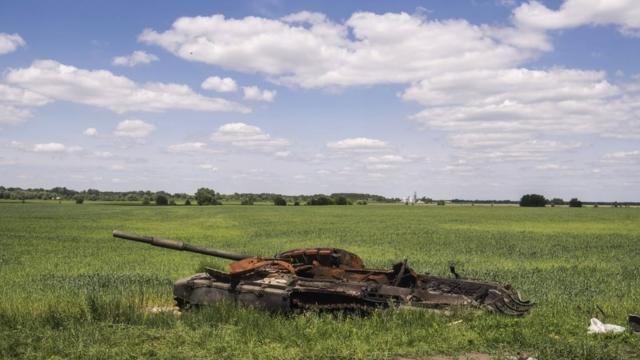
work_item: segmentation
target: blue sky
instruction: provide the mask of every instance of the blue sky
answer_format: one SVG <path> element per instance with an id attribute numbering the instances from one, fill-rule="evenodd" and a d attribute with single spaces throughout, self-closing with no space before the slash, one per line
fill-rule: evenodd
<path id="1" fill-rule="evenodd" d="M 66 186 L 77 189 L 129 190 L 142 189 L 193 192 L 202 185 L 224 192 L 328 193 L 333 192 L 368 192 L 394 196 L 423 195 L 438 198 L 516 199 L 523 193 L 535 192 L 568 199 L 638 201 L 640 166 L 640 4 L 634 1 L 577 0 L 536 2 L 498 0 L 450 1 L 290 1 L 252 1 L 128 2 L 32 1 L 0 1 L 0 185 L 36 187 Z"/>

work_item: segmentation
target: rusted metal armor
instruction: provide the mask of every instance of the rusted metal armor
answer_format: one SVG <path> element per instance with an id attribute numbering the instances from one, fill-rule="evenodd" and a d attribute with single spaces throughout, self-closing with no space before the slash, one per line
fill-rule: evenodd
<path id="1" fill-rule="evenodd" d="M 452 266 L 453 278 L 435 276 L 428 274 L 418 274 L 409 267 L 406 260 L 393 265 L 391 269 L 367 269 L 360 257 L 345 250 L 334 248 L 309 248 L 286 251 L 269 258 L 237 254 L 195 246 L 178 241 L 128 234 L 116 230 L 112 233 L 114 237 L 141 242 L 160 247 L 203 254 L 233 260 L 227 273 L 209 268 L 204 272 L 176 281 L 174 288 L 174 298 L 181 309 L 227 301 L 276 312 L 288 313 L 309 310 L 358 312 L 365 313 L 375 308 L 402 307 L 433 309 L 444 309 L 454 306 L 467 306 L 508 315 L 519 316 L 526 314 L 534 304 L 522 299 L 517 291 L 510 286 L 488 281 L 461 278 Z"/>

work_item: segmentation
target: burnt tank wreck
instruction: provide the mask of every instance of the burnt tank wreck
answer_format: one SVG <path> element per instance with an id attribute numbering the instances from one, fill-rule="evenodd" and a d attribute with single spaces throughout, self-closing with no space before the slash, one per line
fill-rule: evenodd
<path id="1" fill-rule="evenodd" d="M 518 292 L 510 286 L 489 281 L 461 278 L 451 266 L 452 277 L 443 277 L 426 274 L 419 274 L 409 267 L 406 260 L 395 264 L 391 269 L 372 269 L 365 267 L 363 260 L 357 255 L 345 250 L 334 248 L 305 248 L 286 251 L 269 258 L 238 254 L 191 245 L 183 242 L 147 236 L 141 236 L 113 230 L 114 237 L 174 250 L 191 252 L 231 260 L 228 272 L 207 268 L 201 273 L 176 281 L 174 287 L 174 297 L 179 308 L 184 309 L 227 301 L 270 311 L 285 313 L 295 313 L 307 310 L 359 312 L 365 313 L 376 308 L 403 307 L 430 309 L 444 309 L 454 306 L 466 306 L 513 316 L 523 316 L 534 306 L 531 302 L 523 300 Z"/>

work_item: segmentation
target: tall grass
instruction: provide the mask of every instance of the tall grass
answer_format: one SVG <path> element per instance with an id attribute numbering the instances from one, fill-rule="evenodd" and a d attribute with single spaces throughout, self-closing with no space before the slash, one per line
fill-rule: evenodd
<path id="1" fill-rule="evenodd" d="M 613 323 L 624 324 L 627 314 L 640 311 L 640 209 L 587 208 L 579 209 L 558 208 L 357 206 L 347 207 L 248 207 L 227 205 L 218 207 L 161 207 L 84 205 L 0 202 L 0 358 L 152 358 L 341 359 L 386 359 L 400 356 L 421 358 L 430 354 L 454 354 L 476 351 L 502 355 L 524 352 L 542 359 L 609 359 L 640 357 L 640 337 L 631 334 L 611 335 L 587 335 L 586 330 L 591 315 Z M 172 305 L 172 281 L 191 274 L 204 264 L 224 269 L 228 261 L 155 248 L 110 237 L 112 228 L 179 239 L 200 245 L 251 254 L 268 255 L 291 248 L 309 246 L 337 246 L 356 252 L 372 267 L 388 267 L 392 262 L 408 257 L 413 269 L 445 275 L 452 260 L 463 275 L 509 282 L 538 304 L 528 317 L 516 319 L 457 308 L 450 316 L 420 311 L 383 310 L 365 318 L 310 313 L 300 316 L 280 316 L 223 304 L 177 316 L 170 313 L 150 314 L 148 307 Z"/>

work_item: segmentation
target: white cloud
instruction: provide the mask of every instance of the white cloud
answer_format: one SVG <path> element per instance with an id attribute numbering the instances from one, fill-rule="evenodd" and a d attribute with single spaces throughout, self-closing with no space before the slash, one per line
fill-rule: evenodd
<path id="1" fill-rule="evenodd" d="M 289 141 L 281 138 L 273 138 L 258 127 L 237 122 L 239 123 L 230 123 L 220 126 L 218 130 L 211 135 L 211 140 L 222 143 L 227 143 L 239 148 L 268 152 L 281 152 L 283 148 L 289 145 Z"/>
<path id="2" fill-rule="evenodd" d="M 290 151 L 279 151 L 274 153 L 274 155 L 277 157 L 284 158 L 288 157 L 291 153 Z"/>
<path id="3" fill-rule="evenodd" d="M 113 134 L 119 137 L 124 137 L 136 139 L 141 139 L 146 137 L 157 128 L 153 125 L 145 122 L 141 120 L 135 119 L 130 119 L 119 122 Z"/>
<path id="4" fill-rule="evenodd" d="M 518 26 L 546 30 L 552 30 L 577 27 L 584 25 L 618 25 L 623 33 L 640 29 L 640 3 L 636 0 L 617 0 L 613 1 L 591 0 L 565 0 L 558 10 L 551 10 L 538 1 L 532 1 L 523 4 L 514 10 L 513 16 L 515 22 Z"/>
<path id="5" fill-rule="evenodd" d="M 87 136 L 93 137 L 98 135 L 98 132 L 96 128 L 88 128 L 82 133 Z"/>
<path id="6" fill-rule="evenodd" d="M 152 83 L 138 84 L 125 77 L 115 75 L 107 70 L 86 70 L 62 64 L 52 60 L 37 60 L 28 68 L 10 70 L 5 78 L 8 82 L 52 99 L 70 101 L 108 109 L 118 113 L 134 111 L 148 111 L 155 112 L 176 109 L 200 111 L 233 111 L 247 113 L 249 109 L 237 103 L 222 99 L 206 97 L 196 93 L 192 89 L 185 85 L 169 83 Z"/>
<path id="7" fill-rule="evenodd" d="M 228 77 L 223 78 L 216 76 L 211 76 L 206 79 L 201 85 L 202 89 L 210 90 L 218 92 L 233 92 L 237 91 L 237 84 L 232 78 Z"/>
<path id="8" fill-rule="evenodd" d="M 210 164 L 201 164 L 197 166 L 199 169 L 208 170 L 214 172 L 218 170 L 218 168 Z"/>
<path id="9" fill-rule="evenodd" d="M 272 102 L 275 98 L 277 92 L 274 90 L 261 90 L 256 86 L 251 86 L 247 87 L 243 87 L 244 99 L 249 100 Z"/>
<path id="10" fill-rule="evenodd" d="M 110 170 L 117 171 L 122 171 L 126 170 L 126 166 L 122 164 L 114 164 L 110 166 Z"/>
<path id="11" fill-rule="evenodd" d="M 327 147 L 332 150 L 349 151 L 374 151 L 383 150 L 389 147 L 387 143 L 381 140 L 367 138 L 361 137 L 356 138 L 349 138 L 334 142 L 327 143 Z"/>
<path id="12" fill-rule="evenodd" d="M 113 154 L 111 152 L 105 151 L 94 151 L 93 154 L 95 157 L 102 158 L 109 158 L 113 157 Z"/>
<path id="13" fill-rule="evenodd" d="M 124 66 L 131 67 L 135 66 L 139 64 L 147 64 L 159 60 L 157 56 L 152 54 L 147 53 L 144 51 L 135 51 L 129 55 L 113 57 L 112 64 L 118 66 Z"/>
<path id="14" fill-rule="evenodd" d="M 10 53 L 14 51 L 19 47 L 27 45 L 23 38 L 18 34 L 14 34 L 0 33 L 0 55 Z"/>
<path id="15" fill-rule="evenodd" d="M 541 170 L 552 170 L 550 171 L 557 170 L 562 170 L 567 169 L 567 167 L 552 163 L 545 163 L 547 164 L 543 164 L 536 166 L 536 169 Z"/>
<path id="16" fill-rule="evenodd" d="M 40 143 L 32 144 L 24 143 L 16 141 L 12 141 L 11 146 L 20 150 L 29 152 L 38 153 L 56 153 L 60 154 L 67 153 L 77 153 L 83 150 L 82 147 L 76 146 L 70 146 L 60 143 L 53 142 L 47 143 Z"/>
<path id="17" fill-rule="evenodd" d="M 188 143 L 174 144 L 167 147 L 167 151 L 171 153 L 180 154 L 191 154 L 208 152 L 209 150 L 206 143 L 198 142 L 186 142 Z"/>
<path id="18" fill-rule="evenodd" d="M 0 124 L 17 124 L 31 117 L 32 115 L 31 111 L 27 109 L 19 108 L 14 106 L 6 105 L 0 103 Z"/>
<path id="19" fill-rule="evenodd" d="M 441 74 L 413 84 L 401 96 L 406 100 L 413 100 L 423 105 L 427 108 L 412 117 L 426 127 L 446 131 L 452 134 L 449 138 L 452 145 L 461 148 L 488 148 L 492 153 L 519 142 L 523 144 L 527 141 L 540 140 L 535 134 L 547 133 L 557 136 L 580 134 L 595 134 L 608 137 L 633 138 L 640 135 L 640 122 L 636 116 L 639 97 L 633 86 L 617 86 L 608 82 L 603 72 L 560 69 L 543 70 L 503 69 Z"/>
<path id="20" fill-rule="evenodd" d="M 631 151 L 620 151 L 608 153 L 603 156 L 603 161 L 607 163 L 628 163 L 636 161 L 640 161 L 640 150 L 635 150 Z"/>
<path id="21" fill-rule="evenodd" d="M 443 72 L 468 70 L 480 68 L 493 69 L 517 65 L 529 59 L 542 49 L 547 49 L 544 37 L 528 33 L 525 40 L 507 29 L 473 25 L 464 20 L 428 20 L 421 16 L 402 13 L 377 14 L 359 11 L 342 23 L 331 22 L 324 14 L 303 12 L 277 19 L 270 19 L 250 16 L 242 19 L 227 19 L 222 15 L 177 18 L 170 30 L 161 33 L 147 28 L 138 38 L 144 43 L 158 45 L 178 56 L 191 61 L 199 61 L 238 71 L 264 74 L 274 81 L 308 88 L 334 86 L 367 85 L 385 83 L 405 83 Z"/>
<path id="22" fill-rule="evenodd" d="M 375 156 L 371 156 L 366 158 L 365 161 L 368 163 L 404 163 L 412 161 L 400 155 L 390 154 L 386 154 L 388 155 Z"/>
<path id="23" fill-rule="evenodd" d="M 34 92 L 0 83 L 0 124 L 17 124 L 32 116 L 31 112 L 29 108 L 42 106 L 48 103 L 50 100 L 46 97 Z"/>

